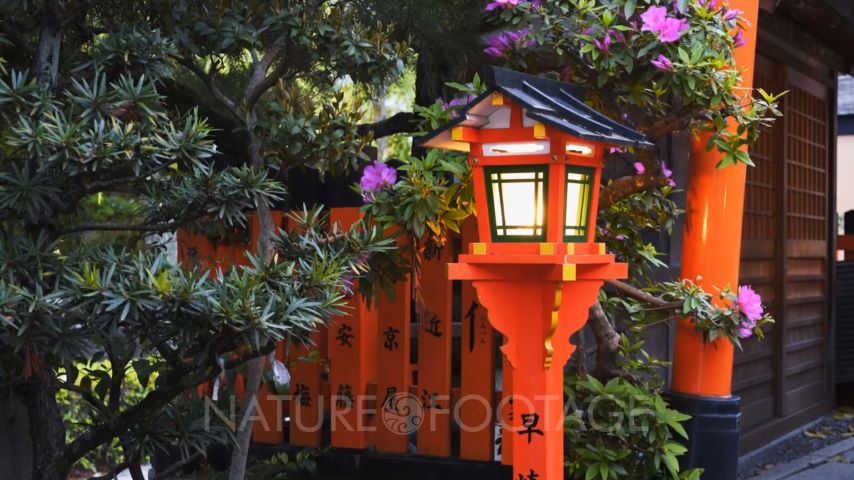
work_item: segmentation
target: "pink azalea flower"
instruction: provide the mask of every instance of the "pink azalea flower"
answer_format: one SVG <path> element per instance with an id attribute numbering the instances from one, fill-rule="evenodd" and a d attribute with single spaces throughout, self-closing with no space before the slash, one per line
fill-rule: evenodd
<path id="1" fill-rule="evenodd" d="M 734 48 L 738 48 L 742 47 L 747 43 L 747 39 L 746 38 L 741 30 L 740 30 L 734 35 L 733 39 L 734 43 Z"/>
<path id="2" fill-rule="evenodd" d="M 608 53 L 611 43 L 611 33 L 607 31 L 605 33 L 604 39 L 601 41 L 597 39 L 593 40 L 594 44 L 600 51 Z"/>
<path id="3" fill-rule="evenodd" d="M 486 5 L 485 10 L 488 11 L 492 11 L 499 8 L 507 9 L 511 9 L 518 5 L 523 0 L 498 0 L 490 2 Z"/>
<path id="4" fill-rule="evenodd" d="M 661 70 L 674 70 L 674 66 L 672 62 L 668 58 L 662 54 L 658 54 L 660 55 L 655 59 L 650 62 L 652 65 Z"/>
<path id="5" fill-rule="evenodd" d="M 723 18 L 726 21 L 730 21 L 734 20 L 740 15 L 744 12 L 743 11 L 739 9 L 730 9 L 725 11 Z"/>
<path id="6" fill-rule="evenodd" d="M 452 109 L 452 116 L 456 117 L 458 114 L 457 109 L 466 105 L 476 97 L 473 95 L 469 94 L 462 97 L 457 97 L 448 102 L 442 104 L 442 110 L 445 111 Z"/>
<path id="7" fill-rule="evenodd" d="M 375 161 L 374 163 L 365 167 L 360 182 L 360 186 L 366 197 L 365 200 L 373 198 L 371 194 L 381 191 L 384 187 L 394 185 L 397 179 L 396 170 L 388 165 Z"/>
<path id="8" fill-rule="evenodd" d="M 739 328 L 737 332 L 737 336 L 742 339 L 751 337 L 753 334 L 753 328 L 749 326 L 748 326 L 743 322 Z"/>
<path id="9" fill-rule="evenodd" d="M 626 147 L 609 147 L 608 151 L 612 154 L 617 153 L 624 153 L 628 150 L 627 149 Z"/>
<path id="10" fill-rule="evenodd" d="M 640 16 L 643 23 L 642 26 L 641 31 L 647 31 L 656 33 L 659 31 L 660 25 L 667 19 L 667 10 L 665 7 L 653 6 L 649 8 L 642 14 Z"/>
<path id="11" fill-rule="evenodd" d="M 572 75 L 573 71 L 571 66 L 567 64 L 561 71 L 561 79 L 565 82 L 570 82 L 572 78 Z"/>
<path id="12" fill-rule="evenodd" d="M 662 161 L 661 163 L 661 167 L 662 175 L 666 178 L 671 178 L 673 174 L 672 170 L 671 170 L 667 167 L 666 163 Z"/>
<path id="13" fill-rule="evenodd" d="M 763 309 L 761 303 L 761 297 L 749 286 L 740 286 L 738 289 L 737 304 L 738 310 L 746 317 L 748 324 L 752 327 L 763 315 Z"/>
<path id="14" fill-rule="evenodd" d="M 504 57 L 510 52 L 515 49 L 522 48 L 530 48 L 536 45 L 535 40 L 531 39 L 526 42 L 522 42 L 528 35 L 528 29 L 524 28 L 520 30 L 508 32 L 501 32 L 490 37 L 487 42 L 489 46 L 482 51 L 488 55 L 498 58 Z"/>
<path id="15" fill-rule="evenodd" d="M 642 176 L 645 172 L 645 167 L 643 163 L 641 162 L 635 162 L 633 165 L 637 174 Z"/>
<path id="16" fill-rule="evenodd" d="M 484 11 L 492 11 L 500 8 L 509 10 L 521 4 L 525 0 L 496 0 L 487 4 Z M 534 0 L 531 5 L 536 8 L 539 8 L 541 4 L 541 0 Z"/>
<path id="17" fill-rule="evenodd" d="M 640 31 L 648 31 L 657 34 L 660 42 L 669 43 L 678 40 L 683 32 L 688 28 L 688 22 L 684 19 L 671 18 L 667 16 L 667 11 L 666 7 L 654 6 L 649 8 L 640 16 L 643 23 Z"/>
<path id="18" fill-rule="evenodd" d="M 685 30 L 688 29 L 688 24 L 687 20 L 683 19 L 668 18 L 662 25 L 658 33 L 659 35 L 659 40 L 664 43 L 669 43 L 677 41 Z"/>

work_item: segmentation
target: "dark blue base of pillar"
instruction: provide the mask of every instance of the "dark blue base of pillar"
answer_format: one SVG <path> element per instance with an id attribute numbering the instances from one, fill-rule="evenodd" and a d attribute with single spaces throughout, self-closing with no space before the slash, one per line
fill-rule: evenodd
<path id="1" fill-rule="evenodd" d="M 690 438 L 685 443 L 688 450 L 680 459 L 680 465 L 683 470 L 693 468 L 704 468 L 702 480 L 736 480 L 738 471 L 738 447 L 741 411 L 741 398 L 736 396 L 725 398 L 692 396 L 674 392 L 666 392 L 666 397 L 672 408 L 693 417 L 683 424 Z"/>

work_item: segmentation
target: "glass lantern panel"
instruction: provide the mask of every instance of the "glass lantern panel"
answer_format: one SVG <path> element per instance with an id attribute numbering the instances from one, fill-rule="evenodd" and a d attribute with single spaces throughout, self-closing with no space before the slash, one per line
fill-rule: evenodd
<path id="1" fill-rule="evenodd" d="M 546 217 L 547 180 L 548 172 L 547 166 L 513 167 L 486 167 L 487 188 L 490 225 L 494 242 L 525 241 L 541 241 L 545 239 L 546 229 L 545 221 Z"/>
<path id="2" fill-rule="evenodd" d="M 592 198 L 592 185 L 594 174 L 594 168 L 568 166 L 566 178 L 566 197 L 564 231 L 564 241 L 571 242 L 587 241 L 588 224 Z"/>

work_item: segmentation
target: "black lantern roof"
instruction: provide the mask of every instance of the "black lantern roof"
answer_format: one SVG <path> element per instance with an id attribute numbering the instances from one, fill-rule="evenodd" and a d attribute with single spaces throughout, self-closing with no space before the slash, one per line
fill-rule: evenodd
<path id="1" fill-rule="evenodd" d="M 531 121 L 539 122 L 581 139 L 612 145 L 648 148 L 654 147 L 644 135 L 609 118 L 587 106 L 580 98 L 584 90 L 579 86 L 502 68 L 488 66 L 483 70 L 482 77 L 488 88 L 458 112 L 458 116 L 454 120 L 416 140 L 420 146 L 455 150 L 468 151 L 468 144 L 451 140 L 451 128 L 458 126 L 481 128 L 500 121 L 492 117 L 502 106 L 492 106 L 490 98 L 495 91 L 524 108 L 524 116 Z M 493 125 L 486 128 L 497 128 Z"/>

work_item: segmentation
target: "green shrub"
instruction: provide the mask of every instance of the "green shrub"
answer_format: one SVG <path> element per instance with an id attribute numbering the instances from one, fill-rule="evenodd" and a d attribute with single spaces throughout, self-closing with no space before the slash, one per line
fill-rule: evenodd
<path id="1" fill-rule="evenodd" d="M 675 435 L 688 438 L 681 424 L 690 417 L 668 407 L 659 390 L 646 385 L 639 385 L 626 378 L 616 377 L 603 384 L 591 376 L 580 377 L 573 373 L 567 377 L 566 390 L 572 411 L 567 411 L 565 427 L 567 459 L 566 464 L 568 478 L 589 480 L 630 479 L 646 480 L 667 478 L 697 480 L 700 476 L 701 470 L 680 472 L 677 457 L 687 451 Z"/>
<path id="2" fill-rule="evenodd" d="M 84 432 L 88 426 L 98 421 L 98 413 L 92 405 L 82 398 L 80 394 L 64 389 L 60 389 L 57 394 L 57 401 L 62 413 L 66 431 L 66 438 L 69 442 Z M 108 470 L 125 460 L 117 438 L 111 442 L 103 445 L 81 458 L 75 466 L 77 469 L 95 472 Z M 79 367 L 79 375 L 74 384 L 88 386 L 94 384 L 96 392 L 104 391 L 105 396 L 107 388 L 97 388 L 101 381 L 105 387 L 108 385 L 111 370 L 110 361 L 92 362 L 86 367 Z M 143 386 L 134 368 L 128 368 L 126 372 L 121 395 L 123 405 L 140 401 L 150 389 Z M 149 379 L 144 382 L 150 386 Z"/>

